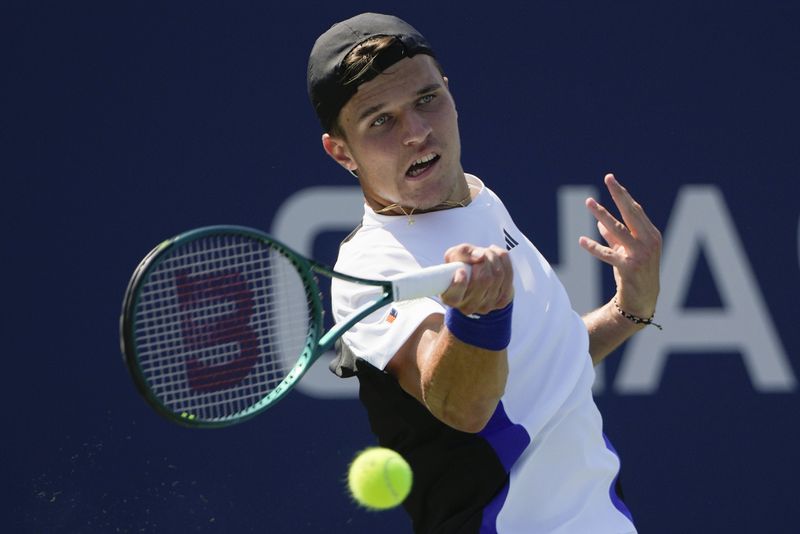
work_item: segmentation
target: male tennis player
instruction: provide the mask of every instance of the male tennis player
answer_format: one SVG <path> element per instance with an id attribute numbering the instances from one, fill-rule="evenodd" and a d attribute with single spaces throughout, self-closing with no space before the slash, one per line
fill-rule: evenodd
<path id="1" fill-rule="evenodd" d="M 447 82 L 427 40 L 404 21 L 387 15 L 363 14 L 334 25 L 315 42 L 308 65 L 308 92 L 323 127 L 323 149 L 340 165 L 358 177 L 366 202 L 361 226 L 342 244 L 336 270 L 364 277 L 386 277 L 446 261 L 462 261 L 471 265 L 471 275 L 461 269 L 443 296 L 397 304 L 370 316 L 343 336 L 333 370 L 341 376 L 358 375 L 362 399 L 379 442 L 404 454 L 415 472 L 413 491 L 404 504 L 417 532 L 454 533 L 635 533 L 633 520 L 616 487 L 619 460 L 602 430 L 602 419 L 592 399 L 593 366 L 636 331 L 652 323 L 659 287 L 660 234 L 626 190 L 609 174 L 604 180 L 622 216 L 622 223 L 592 198 L 585 203 L 597 221 L 606 246 L 582 236 L 579 244 L 592 255 L 613 266 L 618 291 L 612 301 L 581 319 L 571 308 L 567 294 L 545 259 L 520 231 L 498 197 L 479 179 L 462 171 L 457 114 Z M 332 292 L 334 314 L 338 319 L 361 305 L 365 289 L 334 279 Z"/>

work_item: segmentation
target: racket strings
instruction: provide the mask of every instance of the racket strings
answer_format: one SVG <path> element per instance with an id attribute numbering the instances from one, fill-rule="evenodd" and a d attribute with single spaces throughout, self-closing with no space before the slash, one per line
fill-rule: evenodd
<path id="1" fill-rule="evenodd" d="M 236 235 L 217 235 L 195 240 L 179 247 L 153 270 L 141 290 L 135 321 L 135 333 L 141 369 L 153 393 L 164 406 L 176 413 L 184 413 L 197 420 L 216 420 L 238 415 L 251 409 L 282 382 L 307 344 L 312 323 L 310 298 L 302 277 L 294 264 L 287 256 L 263 242 Z"/>

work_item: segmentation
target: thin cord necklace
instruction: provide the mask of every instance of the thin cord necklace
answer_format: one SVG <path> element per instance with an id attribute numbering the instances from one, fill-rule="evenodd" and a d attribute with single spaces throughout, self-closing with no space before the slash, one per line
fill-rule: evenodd
<path id="1" fill-rule="evenodd" d="M 412 207 L 408 212 L 404 207 L 398 203 L 394 203 L 374 212 L 377 214 L 382 214 L 392 210 L 399 209 L 406 218 L 409 226 L 415 224 L 415 220 L 413 216 L 417 207 Z M 442 203 L 427 210 L 424 212 L 436 211 L 443 209 L 457 207 L 465 207 L 471 200 L 471 191 L 468 191 L 467 195 L 460 201 L 445 200 Z"/>

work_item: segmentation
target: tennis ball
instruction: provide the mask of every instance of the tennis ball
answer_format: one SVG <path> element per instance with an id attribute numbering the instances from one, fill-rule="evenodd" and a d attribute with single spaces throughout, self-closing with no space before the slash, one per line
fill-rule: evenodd
<path id="1" fill-rule="evenodd" d="M 399 454 L 391 449 L 379 447 L 370 447 L 357 454 L 350 466 L 348 476 L 348 484 L 351 495 L 359 504 L 370 510 L 384 510 L 392 508 L 400 504 L 409 494 L 412 484 L 412 471 L 406 460 Z"/>

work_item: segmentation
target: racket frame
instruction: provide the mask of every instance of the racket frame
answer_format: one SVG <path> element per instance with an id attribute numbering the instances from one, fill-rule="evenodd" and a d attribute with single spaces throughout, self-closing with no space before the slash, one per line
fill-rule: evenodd
<path id="1" fill-rule="evenodd" d="M 259 414 L 282 399 L 302 377 L 316 360 L 334 345 L 336 340 L 360 320 L 393 301 L 394 283 L 390 280 L 374 280 L 357 277 L 338 272 L 325 265 L 300 255 L 288 246 L 265 233 L 249 227 L 232 225 L 214 225 L 195 229 L 177 235 L 162 242 L 151 250 L 141 261 L 133 273 L 126 290 L 120 317 L 120 342 L 123 359 L 138 391 L 154 410 L 171 421 L 191 428 L 220 428 L 245 421 Z M 161 263 L 169 258 L 172 250 L 182 245 L 208 236 L 222 234 L 242 235 L 266 243 L 294 264 L 302 281 L 309 305 L 309 328 L 305 345 L 297 360 L 282 381 L 264 397 L 243 411 L 235 414 L 213 419 L 197 419 L 195 415 L 187 412 L 178 413 L 166 406 L 152 390 L 140 362 L 134 327 L 141 289 L 151 274 Z M 373 286 L 381 290 L 380 296 L 355 310 L 347 321 L 334 325 L 327 333 L 323 333 L 324 324 L 323 320 L 324 310 L 316 273 L 350 282 Z"/>

